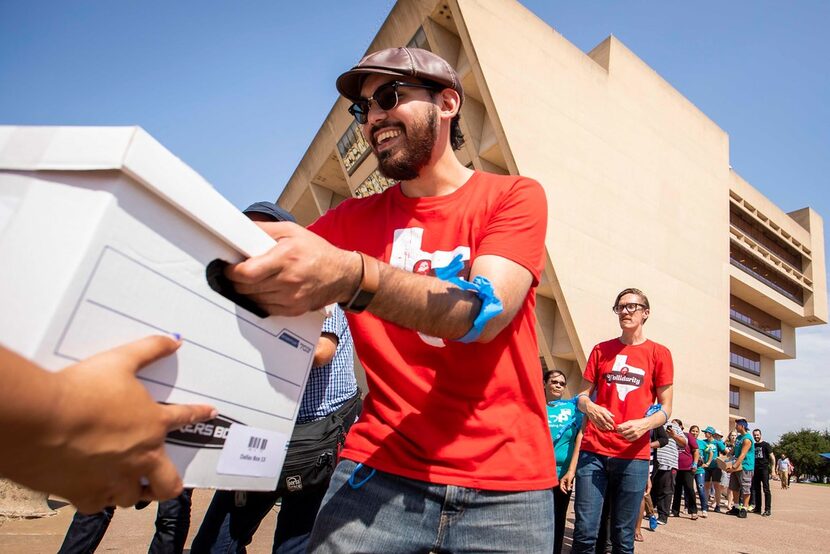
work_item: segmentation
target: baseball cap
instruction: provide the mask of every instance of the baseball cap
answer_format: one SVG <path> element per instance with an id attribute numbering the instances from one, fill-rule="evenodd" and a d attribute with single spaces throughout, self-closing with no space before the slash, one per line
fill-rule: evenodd
<path id="1" fill-rule="evenodd" d="M 418 48 L 399 47 L 383 49 L 369 54 L 361 59 L 356 66 L 340 75 L 336 82 L 336 87 L 339 93 L 351 101 L 360 101 L 361 87 L 366 77 L 371 74 L 380 74 L 397 76 L 412 77 L 422 80 L 434 82 L 457 91 L 463 103 L 464 94 L 460 80 L 456 72 L 448 62 L 430 51 Z"/>
<path id="2" fill-rule="evenodd" d="M 719 430 L 715 429 L 713 433 L 713 435 L 719 436 L 723 437 L 723 435 Z"/>
<path id="3" fill-rule="evenodd" d="M 709 426 L 704 429 L 704 433 L 715 434 L 718 432 L 711 426 Z"/>
<path id="4" fill-rule="evenodd" d="M 253 213 L 258 213 L 266 215 L 273 218 L 276 221 L 287 221 L 296 223 L 296 220 L 294 216 L 282 208 L 271 202 L 261 201 L 251 205 L 242 212 L 246 214 Z"/>
<path id="5" fill-rule="evenodd" d="M 748 423 L 746 419 L 737 419 L 735 423 L 737 424 L 735 425 L 740 425 L 746 428 L 748 428 Z"/>

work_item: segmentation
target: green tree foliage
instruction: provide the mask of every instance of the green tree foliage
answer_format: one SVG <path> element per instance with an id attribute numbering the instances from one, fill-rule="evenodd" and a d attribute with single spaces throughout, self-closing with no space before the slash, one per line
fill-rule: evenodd
<path id="1" fill-rule="evenodd" d="M 802 429 L 798 431 L 783 434 L 773 450 L 778 460 L 782 452 L 787 454 L 799 475 L 809 475 L 821 477 L 830 476 L 830 464 L 819 455 L 830 451 L 830 434 L 827 430 L 823 432 L 807 429 Z"/>

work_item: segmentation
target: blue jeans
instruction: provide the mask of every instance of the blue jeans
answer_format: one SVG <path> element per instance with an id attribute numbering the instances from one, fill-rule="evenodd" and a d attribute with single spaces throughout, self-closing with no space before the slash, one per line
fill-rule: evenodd
<path id="1" fill-rule="evenodd" d="M 552 489 L 518 492 L 488 491 L 449 485 L 432 484 L 378 471 L 361 486 L 354 488 L 347 482 L 358 464 L 344 459 L 338 465 L 320 509 L 311 537 L 308 553 L 425 553 L 432 552 L 474 553 L 501 552 L 532 553 L 551 553 L 554 545 L 554 507 Z M 371 469 L 363 466 L 354 477 L 357 483 L 371 474 Z"/>
<path id="2" fill-rule="evenodd" d="M 707 492 L 705 488 L 705 475 L 698 473 L 695 476 L 696 486 L 697 484 L 698 493 L 700 501 L 701 511 L 708 512 L 708 497 Z"/>
<path id="3" fill-rule="evenodd" d="M 589 452 L 580 452 L 576 473 L 575 516 L 574 544 L 572 552 L 578 554 L 593 554 L 599 530 L 604 498 L 607 493 L 612 498 L 610 531 L 613 554 L 630 554 L 634 552 L 634 529 L 644 493 L 648 476 L 648 461 L 622 459 L 605 456 Z"/>
<path id="4" fill-rule="evenodd" d="M 159 503 L 155 524 L 156 530 L 149 548 L 149 554 L 178 554 L 183 552 L 184 547 L 190 524 L 191 500 L 192 489 L 185 489 L 179 497 Z M 109 507 L 98 513 L 87 515 L 76 512 L 58 554 L 87 554 L 95 552 L 106 532 L 115 511 L 115 507 Z"/>

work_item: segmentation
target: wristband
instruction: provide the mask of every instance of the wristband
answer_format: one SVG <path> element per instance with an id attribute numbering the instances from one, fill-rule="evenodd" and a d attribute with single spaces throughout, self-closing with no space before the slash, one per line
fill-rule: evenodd
<path id="1" fill-rule="evenodd" d="M 474 292 L 481 302 L 480 310 L 474 321 L 471 329 L 463 337 L 454 340 L 465 343 L 473 342 L 478 338 L 489 320 L 503 312 L 503 306 L 499 298 L 495 296 L 491 282 L 486 277 L 476 276 L 471 283 L 457 275 L 463 268 L 462 256 L 458 253 L 446 267 L 433 269 L 437 278 L 450 282 L 461 289 Z"/>
<path id="2" fill-rule="evenodd" d="M 647 413 L 646 411 L 645 417 L 648 417 L 658 412 L 662 412 L 665 418 L 664 424 L 668 422 L 668 416 L 660 403 L 656 403 L 648 408 Z"/>
<path id="3" fill-rule="evenodd" d="M 379 287 L 380 272 L 377 260 L 361 252 L 356 252 L 361 256 L 362 270 L 360 283 L 352 296 L 347 302 L 339 303 L 339 306 L 345 311 L 353 313 L 360 313 L 366 309 L 372 300 Z"/>

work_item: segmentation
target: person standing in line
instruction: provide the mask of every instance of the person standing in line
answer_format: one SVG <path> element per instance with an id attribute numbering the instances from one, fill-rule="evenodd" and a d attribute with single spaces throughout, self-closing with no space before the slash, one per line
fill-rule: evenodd
<path id="1" fill-rule="evenodd" d="M 657 449 L 666 445 L 669 440 L 668 435 L 664 427 L 657 427 L 651 431 L 650 438 L 650 447 L 652 454 L 649 460 L 649 476 L 641 507 L 635 527 L 635 542 L 641 542 L 645 541 L 640 530 L 644 514 L 648 514 L 649 528 L 653 533 L 659 525 L 656 511 L 651 497 L 652 481 L 652 476 L 656 465 L 655 454 Z"/>
<path id="2" fill-rule="evenodd" d="M 697 509 L 697 505 L 694 481 L 694 474 L 696 470 L 695 454 L 698 450 L 698 445 L 694 436 L 683 431 L 684 428 L 681 420 L 677 419 L 672 421 L 679 427 L 686 440 L 686 445 L 679 449 L 678 456 L 678 466 L 675 479 L 675 486 L 672 504 L 672 517 L 679 517 L 681 500 L 685 497 L 688 504 L 688 511 L 692 520 L 698 520 Z"/>
<path id="3" fill-rule="evenodd" d="M 749 503 L 754 506 L 753 513 L 759 514 L 767 517 L 771 515 L 771 493 L 769 483 L 771 469 L 776 467 L 775 457 L 771 445 L 762 439 L 762 434 L 761 430 L 756 428 L 753 432 L 755 466 L 752 483 L 752 498 Z M 761 492 L 763 488 L 763 505 L 765 509 L 762 510 L 762 501 Z"/>
<path id="4" fill-rule="evenodd" d="M 548 216 L 545 189 L 537 182 L 524 176 L 491 174 L 465 167 L 453 152 L 463 144 L 459 113 L 464 99 L 461 78 L 447 61 L 424 49 L 388 48 L 370 53 L 337 79 L 337 86 L 378 161 L 379 173 L 397 182 L 379 194 L 343 200 L 307 228 L 287 222 L 260 224 L 278 243 L 270 252 L 228 267 L 225 273 L 237 290 L 274 315 L 297 315 L 336 302 L 343 306 L 369 387 L 360 419 L 353 425 L 315 522 L 308 552 L 357 552 L 459 551 L 548 552 L 553 550 L 555 459 L 547 420 L 536 329 L 535 294 L 545 262 L 545 239 Z"/>
<path id="5" fill-rule="evenodd" d="M 750 499 L 752 482 L 755 464 L 755 457 L 752 437 L 748 432 L 748 422 L 744 419 L 739 419 L 734 423 L 737 435 L 734 447 L 735 459 L 725 470 L 730 473 L 730 488 L 733 498 L 733 505 L 728 514 L 742 518 L 746 518 Z"/>
<path id="6" fill-rule="evenodd" d="M 560 485 L 554 488 L 554 554 L 559 554 L 562 550 L 567 512 L 572 492 L 577 461 L 583 434 L 584 415 L 576 408 L 574 400 L 563 400 L 563 394 L 567 385 L 567 378 L 561 370 L 550 370 L 545 372 L 544 377 L 546 388 L 548 422 L 555 450 L 557 475 Z"/>
<path id="7" fill-rule="evenodd" d="M 600 524 L 604 496 L 609 495 L 612 502 L 610 528 L 613 551 L 626 554 L 634 551 L 634 529 L 648 477 L 649 443 L 649 431 L 666 423 L 672 408 L 674 367 L 669 349 L 646 338 L 642 329 L 650 314 L 649 300 L 640 289 L 626 288 L 616 296 L 612 310 L 617 316 L 622 333 L 619 337 L 596 345 L 588 357 L 580 393 L 577 397 L 578 407 L 590 420 L 586 427 L 576 473 L 575 527 L 573 552 L 580 554 L 593 554 Z"/>
<path id="8" fill-rule="evenodd" d="M 687 441 L 681 430 L 673 422 L 668 422 L 664 427 L 669 439 L 665 445 L 657 449 L 655 456 L 657 462 L 652 480 L 652 499 L 658 514 L 658 523 L 663 525 L 667 524 L 670 511 L 675 483 L 675 475 L 678 465 L 678 450 L 685 447 Z"/>
<path id="9" fill-rule="evenodd" d="M 331 315 L 324 321 L 322 331 L 313 355 L 312 366 L 300 404 L 294 429 L 277 489 L 273 491 L 216 491 L 192 545 L 193 552 L 244 552 L 264 518 L 271 512 L 277 500 L 281 500 L 272 546 L 272 552 L 283 554 L 305 552 L 314 522 L 346 435 L 360 412 L 361 399 L 354 373 L 354 349 L 349 327 L 343 310 L 335 306 Z M 254 203 L 242 212 L 254 222 L 296 221 L 292 215 L 277 205 L 266 201 Z M 299 451 L 306 461 L 298 466 L 293 453 Z"/>
<path id="10" fill-rule="evenodd" d="M 698 425 L 693 425 L 690 429 L 690 434 L 698 441 L 698 454 L 695 461 L 696 467 L 694 477 L 700 503 L 699 510 L 700 517 L 705 518 L 708 516 L 708 498 L 705 483 L 705 468 L 711 460 L 711 452 L 709 442 L 706 438 L 699 437 L 700 433 L 700 429 Z"/>
<path id="11" fill-rule="evenodd" d="M 781 456 L 777 464 L 777 470 L 778 474 L 781 484 L 781 489 L 789 489 L 789 478 L 791 471 L 791 464 L 786 454 L 782 452 Z"/>
<path id="12" fill-rule="evenodd" d="M 707 452 L 706 458 L 709 462 L 705 464 L 704 471 L 704 482 L 708 499 L 714 512 L 721 513 L 720 502 L 722 492 L 722 487 L 721 482 L 723 471 L 717 466 L 717 458 L 727 450 L 722 441 L 722 436 L 713 426 L 708 426 L 704 431 Z"/>
<path id="13" fill-rule="evenodd" d="M 722 488 L 726 501 L 726 506 L 727 512 L 730 512 L 733 506 L 733 496 L 730 488 L 731 474 L 725 467 L 722 471 L 722 478 L 721 482 Z M 734 429 L 729 432 L 724 442 L 725 450 L 725 456 L 729 459 L 729 463 L 733 462 L 736 456 L 734 452 L 734 447 L 737 434 Z"/>

